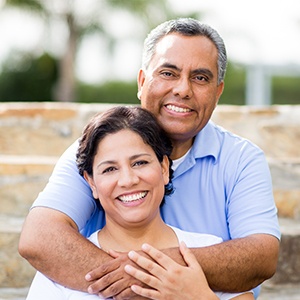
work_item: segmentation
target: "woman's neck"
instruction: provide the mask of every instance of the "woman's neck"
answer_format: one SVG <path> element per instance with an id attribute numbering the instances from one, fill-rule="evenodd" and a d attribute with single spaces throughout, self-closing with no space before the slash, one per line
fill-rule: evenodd
<path id="1" fill-rule="evenodd" d="M 178 246 L 178 241 L 176 235 L 172 229 L 162 221 L 161 216 L 150 223 L 146 225 L 134 226 L 129 226 L 125 228 L 114 222 L 106 221 L 106 224 L 103 228 L 98 234 L 98 240 L 100 245 L 103 250 L 107 251 L 111 249 L 122 252 L 126 252 L 132 250 L 140 250 L 143 243 L 147 243 L 159 249 L 169 248 Z"/>

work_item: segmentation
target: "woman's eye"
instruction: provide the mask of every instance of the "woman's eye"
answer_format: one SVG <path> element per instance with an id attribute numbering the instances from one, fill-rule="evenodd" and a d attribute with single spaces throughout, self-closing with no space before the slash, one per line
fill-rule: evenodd
<path id="1" fill-rule="evenodd" d="M 109 168 L 104 169 L 102 173 L 105 174 L 103 173 L 108 173 L 113 171 L 117 169 L 114 167 L 107 167 Z"/>
<path id="2" fill-rule="evenodd" d="M 135 166 L 139 166 L 147 164 L 149 162 L 142 160 L 144 161 L 138 161 L 133 164 Z"/>

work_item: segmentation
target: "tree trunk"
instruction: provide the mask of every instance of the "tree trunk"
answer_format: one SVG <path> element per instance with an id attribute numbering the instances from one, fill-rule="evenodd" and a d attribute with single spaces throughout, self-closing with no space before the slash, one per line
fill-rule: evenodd
<path id="1" fill-rule="evenodd" d="M 75 102 L 75 69 L 74 71 L 75 60 L 77 41 L 77 33 L 73 15 L 71 13 L 66 16 L 69 32 L 69 36 L 67 44 L 67 48 L 65 53 L 62 57 L 59 63 L 59 74 L 57 86 L 55 92 L 55 97 L 54 97 L 56 101 L 67 102 Z"/>

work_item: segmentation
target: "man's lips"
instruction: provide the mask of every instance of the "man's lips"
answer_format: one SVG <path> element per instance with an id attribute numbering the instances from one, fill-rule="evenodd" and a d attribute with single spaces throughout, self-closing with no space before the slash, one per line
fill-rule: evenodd
<path id="1" fill-rule="evenodd" d="M 148 193 L 149 192 L 146 191 L 142 192 L 136 193 L 125 195 L 121 195 L 118 197 L 116 198 L 118 199 L 124 203 L 127 203 L 140 200 L 144 198 L 145 198 Z"/>
<path id="2" fill-rule="evenodd" d="M 178 113 L 187 113 L 193 111 L 189 108 L 180 107 L 178 106 L 169 104 L 165 106 L 168 110 Z"/>

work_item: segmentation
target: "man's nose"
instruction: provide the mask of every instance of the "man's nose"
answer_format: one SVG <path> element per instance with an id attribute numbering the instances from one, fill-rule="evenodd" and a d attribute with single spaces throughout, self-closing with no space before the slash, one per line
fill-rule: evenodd
<path id="1" fill-rule="evenodd" d="M 192 97 L 193 93 L 191 82 L 189 79 L 190 78 L 182 77 L 175 83 L 173 90 L 174 95 L 178 96 L 182 99 L 188 99 Z"/>

